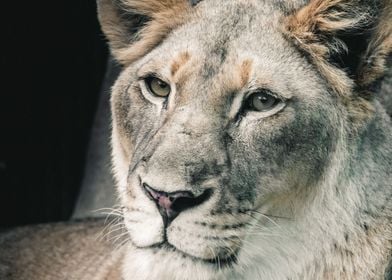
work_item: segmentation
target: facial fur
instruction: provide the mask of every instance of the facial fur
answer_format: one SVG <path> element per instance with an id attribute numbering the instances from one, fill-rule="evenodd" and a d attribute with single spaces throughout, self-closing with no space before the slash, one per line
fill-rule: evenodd
<path id="1" fill-rule="evenodd" d="M 113 53 L 125 66 L 113 89 L 112 98 L 113 130 L 112 139 L 114 168 L 126 226 L 129 232 L 129 253 L 124 263 L 124 279 L 176 279 L 302 279 L 379 279 L 385 270 L 391 250 L 391 194 L 390 171 L 392 166 L 391 127 L 390 119 L 377 101 L 369 96 L 368 86 L 376 84 L 386 63 L 381 57 L 372 81 L 366 80 L 358 73 L 356 78 L 332 62 L 328 53 L 331 37 L 359 22 L 354 20 L 348 25 L 325 24 L 323 16 L 331 20 L 329 12 L 335 6 L 349 1 L 326 1 L 332 6 L 318 7 L 322 1 L 312 1 L 308 4 L 294 1 L 202 1 L 195 6 L 179 1 L 163 1 L 152 10 L 143 9 L 134 1 L 121 1 L 129 13 L 139 13 L 140 21 L 147 19 L 138 35 L 128 38 L 128 45 L 117 41 L 123 33 L 109 33 Z M 146 193 L 145 184 L 163 193 L 187 192 L 196 197 L 205 197 L 200 204 L 180 212 L 173 220 L 165 222 L 156 204 Z M 278 104 L 267 111 L 256 111 L 247 107 L 247 101 L 252 94 L 263 90 L 278 100 Z M 145 83 L 147 77 L 156 77 L 170 86 L 170 94 L 164 98 L 154 95 Z M 309 13 L 320 18 L 310 24 L 306 17 Z M 164 25 L 157 35 L 147 28 Z M 328 37 L 319 33 L 334 27 L 340 31 L 328 31 Z M 108 17 L 101 11 L 101 22 L 108 22 Z M 176 17 L 169 27 L 167 15 Z M 383 41 L 384 54 L 390 46 Z M 114 27 L 104 24 L 104 31 Z M 324 22 L 324 30 L 316 27 Z M 372 66 L 366 65 L 366 71 L 371 71 Z M 319 32 L 311 38 L 311 32 Z M 365 72 L 359 67 L 357 73 Z"/>

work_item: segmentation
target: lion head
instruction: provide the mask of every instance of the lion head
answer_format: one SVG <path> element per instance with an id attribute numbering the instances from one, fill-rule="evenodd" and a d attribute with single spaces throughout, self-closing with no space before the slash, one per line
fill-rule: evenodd
<path id="1" fill-rule="evenodd" d="M 124 273 L 137 279 L 203 279 L 264 277 L 271 279 L 303 274 L 303 268 L 335 246 L 342 246 L 354 225 L 353 214 L 363 201 L 363 195 L 350 180 L 352 174 L 360 175 L 351 155 L 358 153 L 358 139 L 365 136 L 381 107 L 369 94 L 369 88 L 382 76 L 385 66 L 385 53 L 390 51 L 391 44 L 377 32 L 377 24 L 368 19 L 382 18 L 383 9 L 356 1 L 278 1 L 206 0 L 196 4 L 185 0 L 99 0 L 100 20 L 114 56 L 123 66 L 123 70 L 113 88 L 112 97 L 113 130 L 112 137 L 114 170 L 130 242 Z M 361 54 L 345 54 L 353 42 Z M 366 35 L 366 46 L 355 43 Z M 375 32 L 356 32 L 371 27 Z M 377 61 L 368 61 L 369 57 L 377 57 Z"/>

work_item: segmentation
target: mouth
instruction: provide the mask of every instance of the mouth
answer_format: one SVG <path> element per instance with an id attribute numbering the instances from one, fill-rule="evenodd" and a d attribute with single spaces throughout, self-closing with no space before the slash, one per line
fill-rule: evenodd
<path id="1" fill-rule="evenodd" d="M 226 256 L 222 257 L 218 256 L 212 259 L 206 259 L 197 257 L 184 252 L 167 242 L 166 242 L 150 247 L 151 248 L 166 251 L 175 252 L 179 254 L 184 258 L 187 258 L 193 261 L 199 262 L 212 267 L 219 270 L 231 268 L 235 265 L 237 264 L 238 258 L 238 254 L 237 252 L 231 255 Z"/>

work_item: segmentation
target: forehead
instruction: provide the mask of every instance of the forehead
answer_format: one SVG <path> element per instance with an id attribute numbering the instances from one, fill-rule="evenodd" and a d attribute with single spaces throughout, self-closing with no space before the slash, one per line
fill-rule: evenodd
<path id="1" fill-rule="evenodd" d="M 197 53 L 200 58 L 204 55 L 214 59 L 219 58 L 223 60 L 230 55 L 238 54 L 240 52 L 258 53 L 262 49 L 264 53 L 270 49 L 276 53 L 277 44 L 270 44 L 274 42 L 280 43 L 278 47 L 285 43 L 279 30 L 279 24 L 282 14 L 280 10 L 269 2 L 247 0 L 227 1 L 212 1 L 204 0 L 197 7 L 194 14 L 190 17 L 188 22 L 173 32 L 161 47 L 167 49 L 165 54 L 169 54 L 174 53 L 180 49 L 189 49 Z M 172 47 L 173 51 L 168 50 Z"/>
<path id="2" fill-rule="evenodd" d="M 194 15 L 187 23 L 176 30 L 157 48 L 143 59 L 143 63 L 147 62 L 154 67 L 167 70 L 168 75 L 187 65 L 191 65 L 192 73 L 204 82 L 223 75 L 226 81 L 231 81 L 244 74 L 250 79 L 257 79 L 259 83 L 267 83 L 279 92 L 288 92 L 287 87 L 294 86 L 291 80 L 300 79 L 305 74 L 311 71 L 311 67 L 290 43 L 283 36 L 280 25 L 283 14 L 282 10 L 277 6 L 278 1 L 247 0 L 227 1 L 214 1 L 204 0 L 197 7 Z M 300 82 L 296 85 L 301 87 Z"/>

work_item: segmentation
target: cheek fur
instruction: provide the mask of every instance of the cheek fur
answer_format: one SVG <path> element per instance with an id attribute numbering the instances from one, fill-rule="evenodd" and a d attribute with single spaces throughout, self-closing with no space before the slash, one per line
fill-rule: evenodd
<path id="1" fill-rule="evenodd" d="M 322 108 L 299 108 L 285 120 L 273 121 L 269 125 L 267 119 L 260 125 L 247 127 L 246 135 L 253 134 L 242 141 L 235 141 L 232 154 L 234 169 L 238 174 L 234 180 L 233 185 L 236 193 L 254 193 L 265 194 L 269 192 L 289 191 L 289 189 L 297 185 L 308 185 L 315 182 L 319 179 L 328 163 L 339 133 L 329 117 L 329 113 Z M 242 185 L 241 189 L 237 189 L 235 185 Z M 243 182 L 247 182 L 245 186 Z"/>

